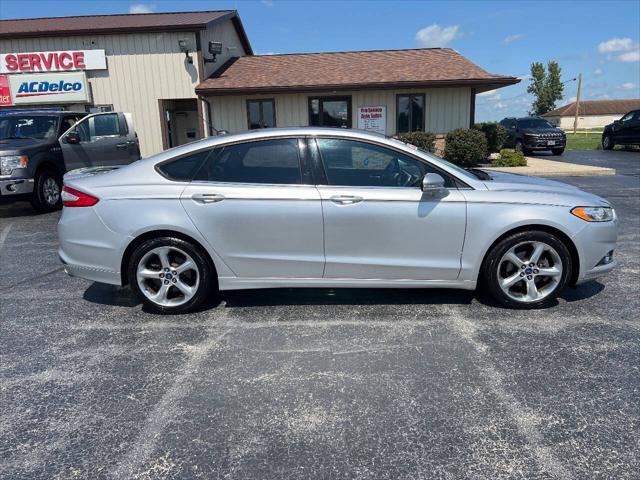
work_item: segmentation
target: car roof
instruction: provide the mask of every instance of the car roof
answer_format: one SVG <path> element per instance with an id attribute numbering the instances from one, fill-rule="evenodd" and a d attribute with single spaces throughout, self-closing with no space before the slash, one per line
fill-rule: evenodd
<path id="1" fill-rule="evenodd" d="M 50 116 L 71 115 L 90 115 L 86 112 L 62 111 L 38 110 L 15 110 L 17 111 L 9 110 L 0 111 L 0 116 L 13 116 L 36 115 L 46 115 Z"/>

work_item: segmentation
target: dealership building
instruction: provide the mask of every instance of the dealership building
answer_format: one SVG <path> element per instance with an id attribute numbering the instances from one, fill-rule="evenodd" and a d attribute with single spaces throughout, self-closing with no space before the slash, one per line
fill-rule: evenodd
<path id="1" fill-rule="evenodd" d="M 478 93 L 517 83 L 518 78 L 488 73 L 455 51 L 447 48 L 269 55 L 255 55 L 237 11 L 135 14 L 7 20 L 0 21 L 0 109 L 50 108 L 90 112 L 115 110 L 132 113 L 143 156 L 224 131 L 233 132 L 256 128 L 316 125 L 365 129 L 388 135 L 409 131 L 428 131 L 442 135 L 455 128 L 466 128 L 474 123 L 475 97 Z"/>

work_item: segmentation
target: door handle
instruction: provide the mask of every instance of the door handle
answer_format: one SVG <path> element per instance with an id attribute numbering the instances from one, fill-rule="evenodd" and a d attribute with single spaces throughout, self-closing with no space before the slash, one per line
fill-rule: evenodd
<path id="1" fill-rule="evenodd" d="M 121 144 L 117 144 L 114 146 L 118 149 L 126 149 L 128 145 L 127 143 L 119 143 Z"/>
<path id="2" fill-rule="evenodd" d="M 330 200 L 335 203 L 342 205 L 349 205 L 358 203 L 363 201 L 363 198 L 358 196 L 342 195 L 336 195 L 338 196 L 334 196 L 330 197 Z"/>
<path id="3" fill-rule="evenodd" d="M 193 194 L 191 198 L 195 201 L 201 203 L 206 204 L 219 202 L 225 199 L 224 195 L 215 193 L 209 194 L 204 193 L 202 194 Z"/>

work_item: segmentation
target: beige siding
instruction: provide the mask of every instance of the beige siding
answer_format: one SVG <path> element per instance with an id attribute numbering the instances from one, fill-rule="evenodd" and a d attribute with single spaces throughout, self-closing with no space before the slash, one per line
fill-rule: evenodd
<path id="1" fill-rule="evenodd" d="M 204 63 L 204 78 L 211 76 L 216 70 L 227 62 L 230 58 L 244 56 L 246 53 L 235 28 L 230 20 L 217 24 L 206 30 L 201 32 L 201 45 L 202 53 L 205 58 L 212 58 L 208 51 L 208 41 L 222 42 L 222 53 L 216 57 L 216 63 Z"/>
<path id="2" fill-rule="evenodd" d="M 471 92 L 469 88 L 438 88 L 422 90 L 380 90 L 339 92 L 331 95 L 348 95 L 352 97 L 353 127 L 357 127 L 357 107 L 382 105 L 387 107 L 387 134 L 396 134 L 396 95 L 400 93 L 424 93 L 426 102 L 425 125 L 427 131 L 442 134 L 457 128 L 469 128 Z M 325 93 L 306 93 L 304 94 L 287 94 L 240 96 L 217 96 L 207 97 L 211 104 L 213 125 L 216 129 L 234 132 L 246 130 L 248 124 L 246 106 L 246 99 L 274 98 L 276 103 L 276 121 L 278 127 L 308 126 L 308 97 L 329 95 Z"/>
<path id="3" fill-rule="evenodd" d="M 609 115 L 598 115 L 578 116 L 578 129 L 596 129 L 601 128 L 621 118 L 625 113 Z M 561 117 L 548 117 L 547 120 L 565 130 L 569 130 L 573 129 L 574 120 L 574 116 L 565 116 Z"/>

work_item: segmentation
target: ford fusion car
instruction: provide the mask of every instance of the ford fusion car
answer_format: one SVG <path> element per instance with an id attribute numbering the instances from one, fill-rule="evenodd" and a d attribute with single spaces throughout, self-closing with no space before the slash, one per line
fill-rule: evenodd
<path id="1" fill-rule="evenodd" d="M 210 138 L 169 150 L 124 167 L 78 170 L 65 175 L 63 193 L 64 208 L 58 227 L 61 259 L 68 274 L 114 285 L 129 285 L 149 310 L 165 313 L 191 312 L 219 290 L 285 287 L 442 287 L 472 290 L 482 286 L 501 305 L 520 309 L 548 306 L 566 287 L 604 275 L 617 265 L 613 255 L 617 236 L 617 218 L 607 200 L 558 182 L 505 173 L 460 168 L 398 140 L 353 130 L 301 128 L 264 130 Z"/>

